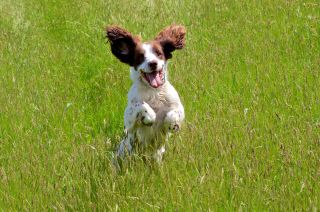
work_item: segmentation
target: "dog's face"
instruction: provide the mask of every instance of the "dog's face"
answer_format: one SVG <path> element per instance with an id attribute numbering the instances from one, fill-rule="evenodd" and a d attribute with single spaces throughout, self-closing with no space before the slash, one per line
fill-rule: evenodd
<path id="1" fill-rule="evenodd" d="M 142 43 L 140 38 L 132 35 L 132 34 L 124 29 L 117 26 L 112 26 L 107 28 L 107 36 L 110 42 L 112 52 L 120 61 L 129 65 L 134 68 L 134 70 L 139 72 L 143 82 L 154 88 L 157 88 L 164 84 L 165 80 L 165 67 L 167 60 L 171 58 L 174 50 L 183 48 L 185 44 L 185 36 L 186 32 L 184 26 L 172 25 L 162 30 L 153 41 Z"/>

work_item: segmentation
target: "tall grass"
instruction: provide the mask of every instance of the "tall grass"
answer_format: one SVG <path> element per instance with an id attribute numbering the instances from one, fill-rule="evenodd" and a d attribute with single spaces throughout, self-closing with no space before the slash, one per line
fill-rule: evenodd
<path id="1" fill-rule="evenodd" d="M 7 0 L 0 0 L 0 210 L 134 210 L 268 210 L 319 210 L 320 204 L 320 53 L 320 19 L 319 15 L 320 5 L 318 1 L 188 1 L 162 1 L 158 0 L 138 1 L 121 1 Z M 169 66 L 170 80 L 179 92 L 186 110 L 186 120 L 181 133 L 171 139 L 163 166 L 152 168 L 139 161 L 120 175 L 114 173 L 110 164 L 111 155 L 122 134 L 123 117 L 127 92 L 130 86 L 128 68 L 113 57 L 105 38 L 104 27 L 110 24 L 118 24 L 147 40 L 151 39 L 163 28 L 172 23 L 184 24 L 188 31 L 186 49 L 175 52 Z"/>

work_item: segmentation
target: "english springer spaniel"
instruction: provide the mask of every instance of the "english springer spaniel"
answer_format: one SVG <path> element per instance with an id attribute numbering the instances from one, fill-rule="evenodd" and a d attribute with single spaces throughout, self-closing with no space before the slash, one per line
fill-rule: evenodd
<path id="1" fill-rule="evenodd" d="M 133 84 L 128 94 L 128 103 L 124 115 L 125 136 L 121 142 L 116 153 L 116 158 L 123 159 L 134 151 L 145 156 L 149 156 L 158 162 L 162 162 L 162 157 L 165 151 L 165 144 L 170 134 L 179 131 L 184 117 L 184 108 L 180 100 L 178 93 L 168 80 L 167 62 L 171 57 L 174 50 L 182 49 L 185 45 L 185 37 L 186 31 L 184 27 L 180 25 L 171 25 L 164 29 L 157 35 L 155 39 L 147 42 L 142 42 L 140 37 L 132 35 L 129 31 L 117 26 L 111 26 L 107 27 L 107 37 L 110 43 L 112 54 L 122 62 L 130 66 L 130 73 Z"/>

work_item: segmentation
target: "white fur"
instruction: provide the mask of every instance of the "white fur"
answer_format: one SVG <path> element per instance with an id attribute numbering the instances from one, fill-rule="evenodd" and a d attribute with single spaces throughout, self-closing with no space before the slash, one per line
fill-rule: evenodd
<path id="1" fill-rule="evenodd" d="M 177 92 L 168 80 L 167 63 L 163 60 L 159 59 L 152 51 L 150 44 L 142 44 L 145 51 L 145 61 L 136 69 L 130 66 L 131 77 L 133 84 L 128 94 L 128 104 L 125 111 L 124 118 L 125 131 L 126 135 L 120 144 L 117 153 L 117 157 L 123 158 L 136 150 L 145 155 L 149 155 L 159 162 L 160 162 L 165 151 L 165 143 L 170 133 L 178 131 L 184 118 L 184 109 Z M 151 72 L 148 65 L 149 62 L 156 60 L 158 68 L 162 69 L 165 76 L 164 79 L 164 83 L 158 88 L 153 88 L 144 81 L 140 71 Z"/>
<path id="2" fill-rule="evenodd" d="M 144 54 L 145 58 L 144 62 L 137 67 L 138 72 L 139 71 L 142 70 L 147 73 L 152 72 L 152 70 L 150 70 L 150 68 L 148 64 L 153 61 L 157 62 L 157 70 L 162 69 L 165 63 L 165 61 L 160 59 L 156 56 L 152 50 L 152 46 L 150 44 L 144 43 L 142 46 L 145 52 Z"/>

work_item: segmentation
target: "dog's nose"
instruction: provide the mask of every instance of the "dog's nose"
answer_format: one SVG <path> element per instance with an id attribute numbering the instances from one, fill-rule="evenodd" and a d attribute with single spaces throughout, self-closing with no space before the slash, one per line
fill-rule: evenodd
<path id="1" fill-rule="evenodd" d="M 157 66 L 157 62 L 155 61 L 150 61 L 152 62 L 148 62 L 150 63 L 148 64 L 151 70 L 156 70 Z"/>

